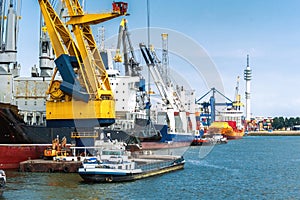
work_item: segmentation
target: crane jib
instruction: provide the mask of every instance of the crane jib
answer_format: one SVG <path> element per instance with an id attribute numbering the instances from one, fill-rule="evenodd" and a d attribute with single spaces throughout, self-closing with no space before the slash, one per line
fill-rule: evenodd
<path id="1" fill-rule="evenodd" d="M 76 57 L 67 55 L 65 54 L 61 54 L 55 61 L 55 63 L 60 73 L 63 80 L 63 81 L 60 86 L 60 89 L 64 92 L 72 96 L 76 99 L 81 100 L 85 102 L 89 102 L 89 95 L 86 91 L 81 85 L 76 77 L 76 75 L 74 71 L 74 67 L 78 66 L 79 67 Z"/>

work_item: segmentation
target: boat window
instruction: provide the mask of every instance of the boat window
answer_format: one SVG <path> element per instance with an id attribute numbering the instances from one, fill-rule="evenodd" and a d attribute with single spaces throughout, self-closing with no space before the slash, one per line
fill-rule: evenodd
<path id="1" fill-rule="evenodd" d="M 122 155 L 120 151 L 103 151 L 102 154 L 105 155 Z"/>

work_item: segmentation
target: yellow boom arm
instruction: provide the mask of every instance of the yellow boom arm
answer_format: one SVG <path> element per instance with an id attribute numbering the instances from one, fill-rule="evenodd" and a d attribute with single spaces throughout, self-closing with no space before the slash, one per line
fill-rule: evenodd
<path id="1" fill-rule="evenodd" d="M 113 12 L 101 14 L 84 14 L 78 0 L 64 0 L 68 10 L 70 20 L 67 23 L 72 26 L 72 30 L 75 40 L 66 25 L 61 21 L 48 0 L 39 0 L 40 6 L 49 35 L 56 57 L 55 63 L 57 67 L 52 78 L 48 91 L 51 97 L 46 103 L 46 112 L 47 125 L 51 127 L 66 126 L 77 126 L 81 127 L 104 126 L 114 123 L 115 114 L 114 105 L 114 101 L 107 74 L 91 30 L 90 25 L 95 24 L 112 19 L 119 16 L 127 14 L 127 3 L 117 2 L 113 2 Z M 58 69 L 62 78 L 62 82 L 58 80 L 54 80 Z"/>

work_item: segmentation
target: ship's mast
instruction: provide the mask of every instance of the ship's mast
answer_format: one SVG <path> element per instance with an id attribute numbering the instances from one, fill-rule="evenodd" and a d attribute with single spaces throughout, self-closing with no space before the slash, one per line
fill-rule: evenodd
<path id="1" fill-rule="evenodd" d="M 42 18 L 42 16 L 40 16 L 40 33 L 39 52 L 39 61 L 40 75 L 38 76 L 45 77 L 51 77 L 53 73 L 53 62 L 54 58 L 53 51 L 50 41 L 44 22 Z"/>
<path id="2" fill-rule="evenodd" d="M 19 76 L 19 68 L 17 65 L 17 36 L 19 27 L 18 26 L 18 21 L 20 18 L 20 11 L 21 1 L 19 0 L 18 3 L 14 3 L 10 0 L 7 11 L 7 16 L 5 16 L 6 8 L 6 1 L 1 0 L 0 3 L 0 12 L 1 17 L 0 30 L 0 72 L 2 74 L 11 74 L 15 77 Z M 6 19 L 6 24 L 5 22 Z"/>
<path id="3" fill-rule="evenodd" d="M 4 41 L 3 42 L 4 27 L 5 29 L 4 24 L 5 8 L 5 1 L 1 0 L 0 1 L 0 15 L 1 19 L 0 24 L 0 51 L 2 52 L 4 45 L 3 47 Z"/>

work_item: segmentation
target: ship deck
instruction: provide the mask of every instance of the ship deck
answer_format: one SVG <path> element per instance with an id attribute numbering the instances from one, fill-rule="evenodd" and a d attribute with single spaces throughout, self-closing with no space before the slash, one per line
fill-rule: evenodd
<path id="1" fill-rule="evenodd" d="M 49 172 L 51 173 L 56 172 L 73 173 L 77 173 L 80 166 L 81 166 L 82 162 L 80 161 L 58 161 L 50 160 L 37 159 L 33 160 L 28 160 L 20 163 L 19 171 L 24 172 Z"/>

